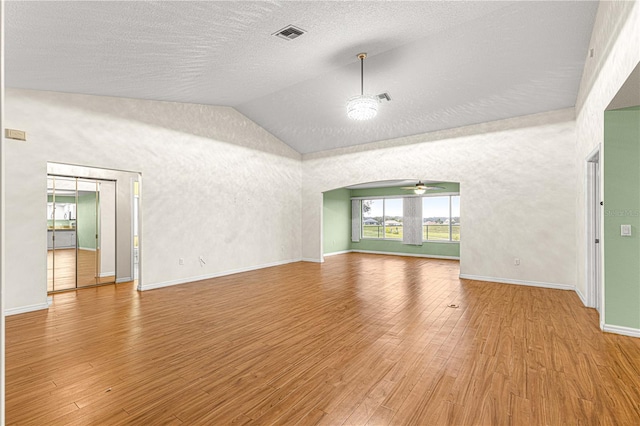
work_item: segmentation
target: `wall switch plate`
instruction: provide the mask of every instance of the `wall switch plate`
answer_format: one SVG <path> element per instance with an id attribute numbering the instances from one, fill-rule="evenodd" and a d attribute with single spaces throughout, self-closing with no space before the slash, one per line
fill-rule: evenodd
<path id="1" fill-rule="evenodd" d="M 184 265 L 184 260 L 183 258 L 179 258 L 179 265 Z"/>
<path id="2" fill-rule="evenodd" d="M 514 261 L 514 265 L 519 266 L 520 264 L 520 260 L 519 258 L 515 258 Z"/>
<path id="3" fill-rule="evenodd" d="M 623 224 L 622 226 L 621 224 L 621 236 L 632 236 L 631 225 L 626 224 L 628 225 Z"/>

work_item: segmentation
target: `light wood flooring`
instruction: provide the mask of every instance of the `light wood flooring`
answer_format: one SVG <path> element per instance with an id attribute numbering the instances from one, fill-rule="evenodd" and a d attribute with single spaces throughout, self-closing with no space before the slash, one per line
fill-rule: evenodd
<path id="1" fill-rule="evenodd" d="M 48 292 L 72 289 L 103 284 L 114 283 L 116 276 L 109 276 L 99 277 L 96 272 L 100 266 L 96 259 L 100 256 L 100 249 L 95 251 L 80 249 L 70 248 L 72 249 L 64 249 L 48 250 L 47 263 L 47 286 Z M 77 276 L 77 288 L 76 285 L 76 274 Z M 77 257 L 77 266 L 76 263 L 76 255 Z"/>
<path id="2" fill-rule="evenodd" d="M 323 265 L 302 262 L 140 293 L 129 283 L 55 294 L 50 309 L 6 318 L 6 417 L 8 425 L 161 424 L 212 425 L 232 424 L 417 425 L 640 424 L 640 339 L 599 332 L 595 310 L 584 308 L 574 292 L 457 279 L 460 265 L 454 261 L 358 254 L 328 257 Z"/>

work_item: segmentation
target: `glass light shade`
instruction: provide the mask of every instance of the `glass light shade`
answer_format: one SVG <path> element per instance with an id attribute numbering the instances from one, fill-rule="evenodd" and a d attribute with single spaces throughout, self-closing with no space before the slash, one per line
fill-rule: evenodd
<path id="1" fill-rule="evenodd" d="M 425 193 L 426 191 L 426 189 L 424 188 L 416 188 L 415 190 L 414 188 L 414 193 L 418 195 L 421 195 Z"/>
<path id="2" fill-rule="evenodd" d="M 362 96 L 357 96 L 350 99 L 347 104 L 347 114 L 350 119 L 357 120 L 368 120 L 373 118 L 376 116 L 378 107 L 378 100 L 374 96 L 368 95 L 360 95 Z"/>

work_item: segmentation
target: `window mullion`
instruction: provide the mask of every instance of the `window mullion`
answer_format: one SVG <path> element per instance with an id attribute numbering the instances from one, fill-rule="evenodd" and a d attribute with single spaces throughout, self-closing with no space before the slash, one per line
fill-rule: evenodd
<path id="1" fill-rule="evenodd" d="M 452 241 L 452 198 L 453 197 L 449 196 L 449 241 Z"/>
<path id="2" fill-rule="evenodd" d="M 382 218 L 383 222 L 383 228 L 382 239 L 386 239 L 386 199 L 383 199 L 383 214 Z"/>
<path id="3" fill-rule="evenodd" d="M 364 228 L 364 217 L 363 204 L 363 200 L 360 200 L 359 204 L 360 210 L 360 221 L 361 235 L 363 238 L 365 234 L 364 233 L 365 229 Z"/>

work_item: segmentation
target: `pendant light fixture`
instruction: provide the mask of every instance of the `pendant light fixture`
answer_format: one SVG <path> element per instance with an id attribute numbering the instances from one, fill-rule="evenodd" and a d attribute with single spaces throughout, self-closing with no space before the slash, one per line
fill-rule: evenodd
<path id="1" fill-rule="evenodd" d="M 378 99 L 374 96 L 364 94 L 363 75 L 363 63 L 368 54 L 365 53 L 360 53 L 356 56 L 360 59 L 361 65 L 361 95 L 350 98 L 347 103 L 347 114 L 350 119 L 362 121 L 371 119 L 376 116 L 378 107 Z"/>

